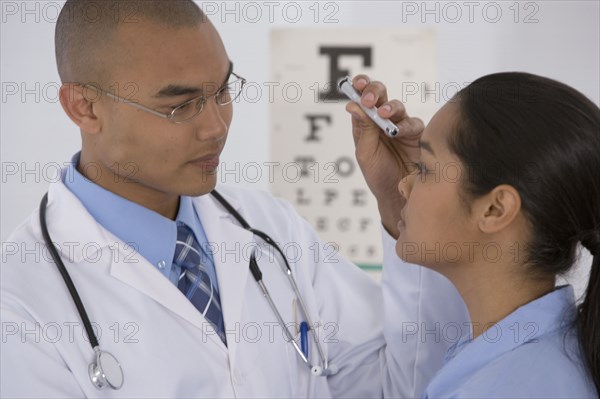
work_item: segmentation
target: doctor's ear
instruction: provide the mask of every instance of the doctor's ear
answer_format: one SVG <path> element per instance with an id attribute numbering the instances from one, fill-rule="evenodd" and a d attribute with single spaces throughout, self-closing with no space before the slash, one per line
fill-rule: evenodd
<path id="1" fill-rule="evenodd" d="M 515 220 L 521 209 L 521 199 L 519 194 L 515 188 L 509 185 L 499 185 L 486 195 L 478 199 L 477 203 L 478 221 L 478 226 L 481 231 L 485 233 L 495 233 L 507 227 Z"/>
<path id="2" fill-rule="evenodd" d="M 93 95 L 97 93 L 93 89 L 89 89 L 78 84 L 70 83 L 66 83 L 61 86 L 59 93 L 60 102 L 64 110 L 68 116 L 75 124 L 79 126 L 82 132 L 89 133 L 98 133 L 101 129 L 101 124 L 93 105 L 98 101 L 99 97 Z"/>

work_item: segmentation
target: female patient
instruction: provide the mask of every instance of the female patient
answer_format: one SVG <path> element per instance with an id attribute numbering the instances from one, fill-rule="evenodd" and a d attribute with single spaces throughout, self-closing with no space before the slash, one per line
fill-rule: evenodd
<path id="1" fill-rule="evenodd" d="M 397 229 L 397 252 L 405 261 L 426 266 L 443 274 L 455 285 L 467 305 L 472 324 L 471 332 L 448 351 L 444 366 L 432 380 L 423 397 L 597 397 L 600 387 L 600 109 L 574 89 L 553 80 L 522 73 L 501 73 L 480 78 L 461 91 L 434 116 L 421 136 L 418 169 L 400 181 L 398 188 L 404 200 Z M 572 269 L 579 255 L 577 244 L 581 244 L 593 254 L 593 264 L 584 300 L 576 307 L 572 286 L 555 287 L 556 277 Z M 356 108 L 348 108 L 354 115 L 356 140 L 358 121 L 365 123 Z M 378 105 L 394 106 L 393 102 L 385 103 L 385 91 L 381 90 Z"/>

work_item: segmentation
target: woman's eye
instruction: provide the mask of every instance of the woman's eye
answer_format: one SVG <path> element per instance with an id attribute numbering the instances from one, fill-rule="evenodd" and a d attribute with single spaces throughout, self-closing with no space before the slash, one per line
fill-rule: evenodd
<path id="1" fill-rule="evenodd" d="M 421 162 L 416 163 L 417 171 L 420 175 L 423 175 L 427 173 L 427 169 L 423 163 Z"/>

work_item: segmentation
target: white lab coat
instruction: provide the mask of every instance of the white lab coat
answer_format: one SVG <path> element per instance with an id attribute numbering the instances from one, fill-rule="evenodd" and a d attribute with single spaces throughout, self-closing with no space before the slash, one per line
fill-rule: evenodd
<path id="1" fill-rule="evenodd" d="M 2 359 L 1 363 L 1 397 L 215 397 L 381 397 L 418 397 L 430 377 L 441 365 L 443 355 L 451 341 L 425 345 L 419 334 L 413 334 L 414 325 L 465 320 L 464 305 L 448 282 L 432 272 L 399 262 L 393 252 L 393 240 L 384 234 L 387 281 L 384 295 L 380 286 L 354 265 L 325 249 L 313 230 L 287 203 L 257 190 L 222 187 L 218 191 L 255 227 L 266 232 L 289 251 L 295 276 L 314 322 L 320 322 L 319 337 L 329 359 L 340 371 L 329 378 L 312 376 L 283 336 L 273 313 L 248 269 L 248 258 L 254 239 L 210 194 L 193 200 L 213 250 L 228 341 L 227 348 L 206 326 L 203 316 L 153 265 L 97 223 L 61 181 L 50 185 L 47 223 L 52 240 L 57 244 L 89 316 L 96 328 L 101 348 L 115 355 L 124 369 L 124 386 L 119 390 L 97 390 L 90 382 L 87 369 L 94 356 L 72 298 L 42 241 L 38 209 L 3 243 L 1 277 Z M 286 322 L 294 322 L 293 293 L 282 270 L 262 256 L 263 278 Z M 384 339 L 384 297 L 385 301 L 387 348 Z M 316 347 L 311 343 L 311 357 L 315 362 Z M 406 334 L 405 323 L 409 323 L 411 334 Z M 432 295 L 443 298 L 444 307 Z"/>

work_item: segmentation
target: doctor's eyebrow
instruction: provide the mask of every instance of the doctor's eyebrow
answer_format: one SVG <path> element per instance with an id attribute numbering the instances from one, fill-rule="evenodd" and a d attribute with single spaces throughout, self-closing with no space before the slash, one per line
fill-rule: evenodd
<path id="1" fill-rule="evenodd" d="M 155 98 L 166 98 L 177 97 L 185 95 L 195 95 L 200 96 L 204 94 L 204 87 L 207 86 L 216 89 L 223 87 L 228 81 L 232 73 L 233 69 L 233 64 L 230 60 L 229 64 L 229 68 L 225 78 L 220 86 L 214 87 L 212 83 L 205 83 L 202 87 L 186 86 L 174 84 L 170 84 L 167 86 L 161 89 L 155 94 L 152 96 Z"/>
<path id="2" fill-rule="evenodd" d="M 188 86 L 184 86 L 171 84 L 161 89 L 158 93 L 153 95 L 153 97 L 158 98 L 164 98 L 175 97 L 192 94 L 196 95 L 201 95 L 203 92 L 202 88 Z"/>
<path id="3" fill-rule="evenodd" d="M 419 141 L 419 144 L 420 148 L 425 150 L 429 152 L 433 155 L 435 156 L 435 154 L 431 146 L 428 142 L 424 141 Z"/>

